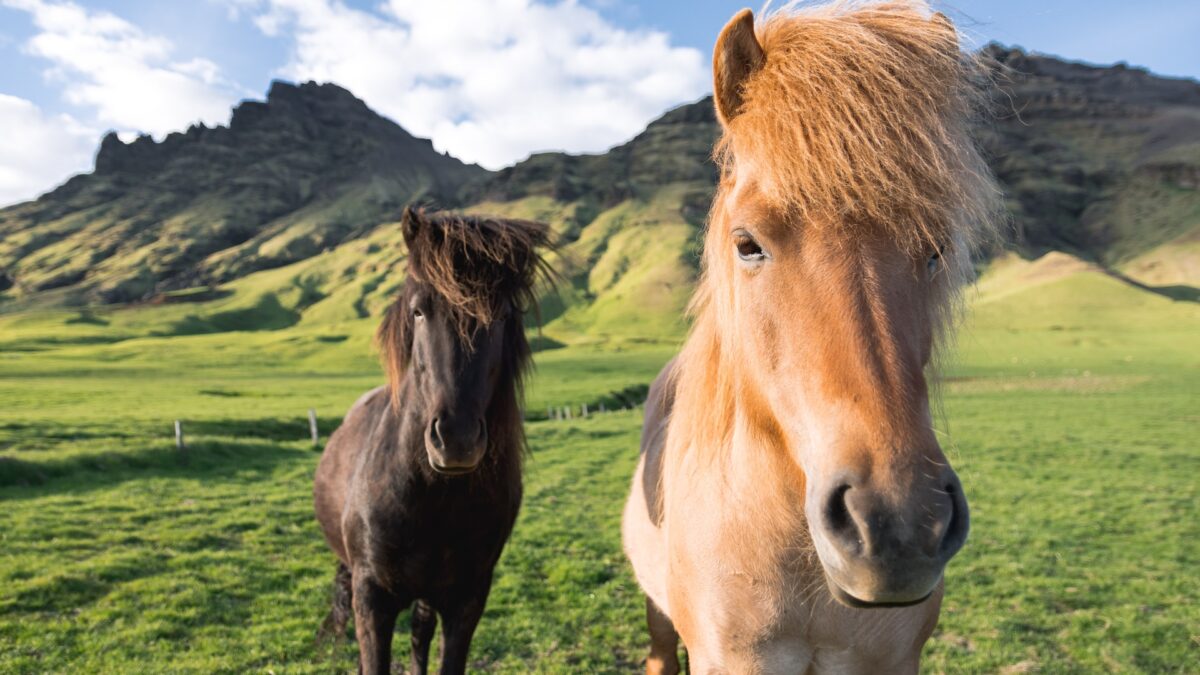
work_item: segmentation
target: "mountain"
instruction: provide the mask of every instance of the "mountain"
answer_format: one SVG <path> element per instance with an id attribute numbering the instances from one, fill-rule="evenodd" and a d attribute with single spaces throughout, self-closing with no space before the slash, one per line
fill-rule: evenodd
<path id="1" fill-rule="evenodd" d="M 598 207 L 608 207 L 628 199 L 648 198 L 661 186 L 679 183 L 695 183 L 710 191 L 719 176 L 716 167 L 710 160 L 711 151 L 719 132 L 710 96 L 698 102 L 678 107 L 649 124 L 647 129 L 628 142 L 596 155 L 572 155 L 561 153 L 541 153 L 498 172 L 481 185 L 472 189 L 471 194 L 476 200 L 510 201 L 533 195 L 547 196 L 562 202 L 584 200 Z M 708 211 L 706 202 L 701 210 Z"/>
<path id="2" fill-rule="evenodd" d="M 1017 230 L 1017 249 L 1031 255 L 1060 249 L 1113 268 L 1128 264 L 1159 246 L 1195 240 L 1200 229 L 1200 83 L 1191 80 L 1163 78 L 1123 65 L 1100 69 L 990 44 L 983 53 L 992 62 L 995 81 L 994 122 L 980 128 L 980 135 L 992 159 L 992 168 L 1004 188 Z"/>
<path id="3" fill-rule="evenodd" d="M 228 127 L 195 126 L 157 142 L 145 135 L 127 144 L 110 132 L 97 151 L 94 173 L 76 176 L 35 201 L 0 210 L 0 285 L 14 298 L 43 295 L 52 300 L 118 303 L 144 299 L 163 291 L 220 282 L 305 259 L 396 216 L 408 201 L 428 197 L 456 206 L 461 186 L 488 173 L 435 151 L 430 141 L 412 136 L 337 85 L 274 83 L 265 102 L 245 101 L 235 108 Z"/>
<path id="4" fill-rule="evenodd" d="M 562 269 L 568 283 L 561 285 L 558 296 L 543 300 L 542 315 L 559 334 L 597 338 L 678 335 L 686 327 L 682 313 L 698 270 L 701 234 L 718 177 L 710 155 L 719 130 L 709 98 L 669 111 L 628 142 L 597 155 L 539 154 L 498 172 L 467 190 L 475 211 L 538 219 L 552 223 L 565 243 Z"/>
<path id="5" fill-rule="evenodd" d="M 195 312 L 235 312 L 237 323 L 190 319 L 171 330 L 220 330 L 223 325 L 245 326 L 243 311 L 270 306 L 278 324 L 357 319 L 376 314 L 394 289 L 403 255 L 393 218 L 408 200 L 428 200 L 474 212 L 544 220 L 554 227 L 565 244 L 559 265 L 567 280 L 541 303 L 548 334 L 574 340 L 679 336 L 685 327 L 682 312 L 696 275 L 701 232 L 717 174 L 709 153 L 719 131 L 709 98 L 670 111 L 628 142 L 596 155 L 541 153 L 495 173 L 438 154 L 334 85 L 274 85 L 266 103 L 242 103 L 228 128 L 190 130 L 155 143 L 147 138 L 125 145 L 112 136 L 101 145 L 95 173 L 78 177 L 36 201 L 0 210 L 0 307 L 157 299 L 205 300 L 224 289 L 235 297 Z M 1010 249 L 1030 259 L 1056 250 L 1082 259 L 1114 276 L 1173 297 L 1193 297 L 1200 282 L 1200 83 L 1159 77 L 1135 68 L 1087 66 L 994 45 L 984 50 L 994 83 L 991 109 L 977 131 L 1009 202 L 1014 234 Z"/>

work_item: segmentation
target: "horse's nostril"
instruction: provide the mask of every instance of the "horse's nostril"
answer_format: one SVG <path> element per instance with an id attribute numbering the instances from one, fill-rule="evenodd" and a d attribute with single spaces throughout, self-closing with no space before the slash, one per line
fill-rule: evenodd
<path id="1" fill-rule="evenodd" d="M 834 489 L 826 506 L 826 519 L 830 528 L 837 531 L 841 531 L 850 525 L 850 518 L 845 501 L 845 494 L 850 489 L 850 485 L 843 485 Z"/>
<path id="2" fill-rule="evenodd" d="M 863 551 L 864 545 L 863 536 L 848 503 L 848 494 L 851 489 L 851 485 L 843 484 L 834 489 L 826 502 L 825 519 L 828 531 L 844 551 L 853 555 L 859 554 Z"/>
<path id="3" fill-rule="evenodd" d="M 947 560 L 955 554 L 961 548 L 965 541 L 969 527 L 969 519 L 966 501 L 955 484 L 947 484 L 945 490 L 951 501 L 950 515 L 938 548 L 940 557 Z"/>
<path id="4" fill-rule="evenodd" d="M 439 418 L 435 417 L 431 423 L 431 441 L 435 448 L 440 449 L 444 448 L 444 442 L 441 433 Z"/>

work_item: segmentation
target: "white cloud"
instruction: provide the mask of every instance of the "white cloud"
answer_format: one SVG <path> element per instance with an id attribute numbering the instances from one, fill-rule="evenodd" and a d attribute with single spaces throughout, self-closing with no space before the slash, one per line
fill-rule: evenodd
<path id="1" fill-rule="evenodd" d="M 709 84 L 704 59 L 696 49 L 673 47 L 664 33 L 621 29 L 574 0 L 556 0 L 555 5 L 533 0 L 389 0 L 372 12 L 349 8 L 339 0 L 213 0 L 224 3 L 231 18 L 250 18 L 263 33 L 291 40 L 292 55 L 279 74 L 290 79 L 328 81 L 346 86 L 377 110 L 458 157 L 496 169 L 538 150 L 599 151 L 629 138 L 665 109 L 705 94 Z M 228 81 L 214 62 L 199 55 L 175 56 L 172 43 L 110 13 L 86 8 L 68 0 L 0 0 L 1 5 L 26 12 L 37 30 L 23 45 L 25 51 L 50 63 L 44 75 L 78 111 L 75 117 L 49 114 L 26 100 L 5 95 L 0 102 L 0 128 L 23 130 L 16 140 L 0 146 L 0 204 L 31 197 L 73 172 L 87 169 L 101 131 L 114 128 L 125 139 L 140 131 L 160 136 L 198 121 L 213 124 L 226 122 L 232 104 L 249 93 Z"/>
<path id="2" fill-rule="evenodd" d="M 49 116 L 30 101 L 17 97 L 0 94 L 0 129 L 19 131 L 6 134 L 4 143 L 0 143 L 0 207 L 33 197 L 49 186 L 58 184 L 69 175 L 89 169 L 98 134 L 67 115 Z"/>
<path id="3" fill-rule="evenodd" d="M 437 148 L 496 169 L 540 150 L 601 151 L 634 135 L 652 118 L 673 105 L 698 98 L 708 90 L 708 70 L 698 50 L 671 46 L 665 33 L 623 30 L 574 0 L 545 4 L 528 0 L 444 0 L 437 2 L 390 0 L 373 13 L 347 7 L 338 0 L 261 0 L 256 7 L 249 0 L 226 0 L 242 12 L 253 12 L 255 24 L 267 35 L 291 35 L 293 55 L 280 74 L 291 79 L 337 82 L 416 135 L 431 137 Z"/>
<path id="4" fill-rule="evenodd" d="M 48 60 L 52 65 L 45 73 L 49 81 L 61 87 L 64 100 L 93 112 L 95 126 L 123 131 L 138 131 L 160 136 L 195 122 L 222 123 L 228 119 L 230 106 L 241 97 L 235 87 L 223 80 L 216 65 L 202 57 L 179 62 L 171 59 L 173 44 L 164 38 L 146 34 L 136 26 L 110 13 L 88 10 L 72 2 L 56 2 L 45 0 L 0 0 L 2 4 L 28 13 L 38 31 L 25 44 L 26 53 Z"/>

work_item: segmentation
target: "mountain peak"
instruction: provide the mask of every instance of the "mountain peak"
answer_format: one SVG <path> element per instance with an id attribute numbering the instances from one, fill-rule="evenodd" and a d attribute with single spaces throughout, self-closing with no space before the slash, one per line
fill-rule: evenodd
<path id="1" fill-rule="evenodd" d="M 0 268 L 22 294 L 68 288 L 85 301 L 128 302 L 182 286 L 221 281 L 260 269 L 288 264 L 357 236 L 366 228 L 398 218 L 405 203 L 423 199 L 456 206 L 462 187 L 487 175 L 486 171 L 435 151 L 430 140 L 416 138 L 337 84 L 272 82 L 265 100 L 240 102 L 233 111 L 228 126 L 195 125 L 157 141 L 145 134 L 126 144 L 114 131 L 105 135 L 98 148 L 94 173 L 76 177 L 36 201 L 0 213 L 0 240 L 34 223 L 47 224 L 45 237 L 32 243 L 31 251 L 64 238 L 77 237 L 72 213 L 87 218 L 90 243 L 78 249 L 63 247 L 63 257 L 30 264 L 21 248 L 13 258 L 0 247 Z"/>
<path id="2" fill-rule="evenodd" d="M 270 103 L 284 100 L 292 100 L 308 98 L 313 99 L 338 100 L 367 107 L 365 103 L 348 90 L 334 83 L 320 83 L 311 80 L 298 84 L 284 80 L 271 80 L 267 94 L 267 102 Z"/>

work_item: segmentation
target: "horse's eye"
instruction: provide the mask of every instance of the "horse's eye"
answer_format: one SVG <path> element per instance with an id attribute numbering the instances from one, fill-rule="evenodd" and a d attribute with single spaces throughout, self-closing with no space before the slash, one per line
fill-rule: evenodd
<path id="1" fill-rule="evenodd" d="M 931 255 L 927 262 L 927 268 L 929 275 L 935 274 L 941 265 L 941 250 L 935 250 Z"/>
<path id="2" fill-rule="evenodd" d="M 424 318 L 424 312 L 419 308 L 413 308 L 413 315 L 414 319 L 420 319 Z"/>
<path id="3" fill-rule="evenodd" d="M 740 259 L 747 262 L 760 262 L 766 258 L 766 254 L 762 248 L 752 235 L 744 230 L 739 230 L 734 233 L 736 251 Z"/>

